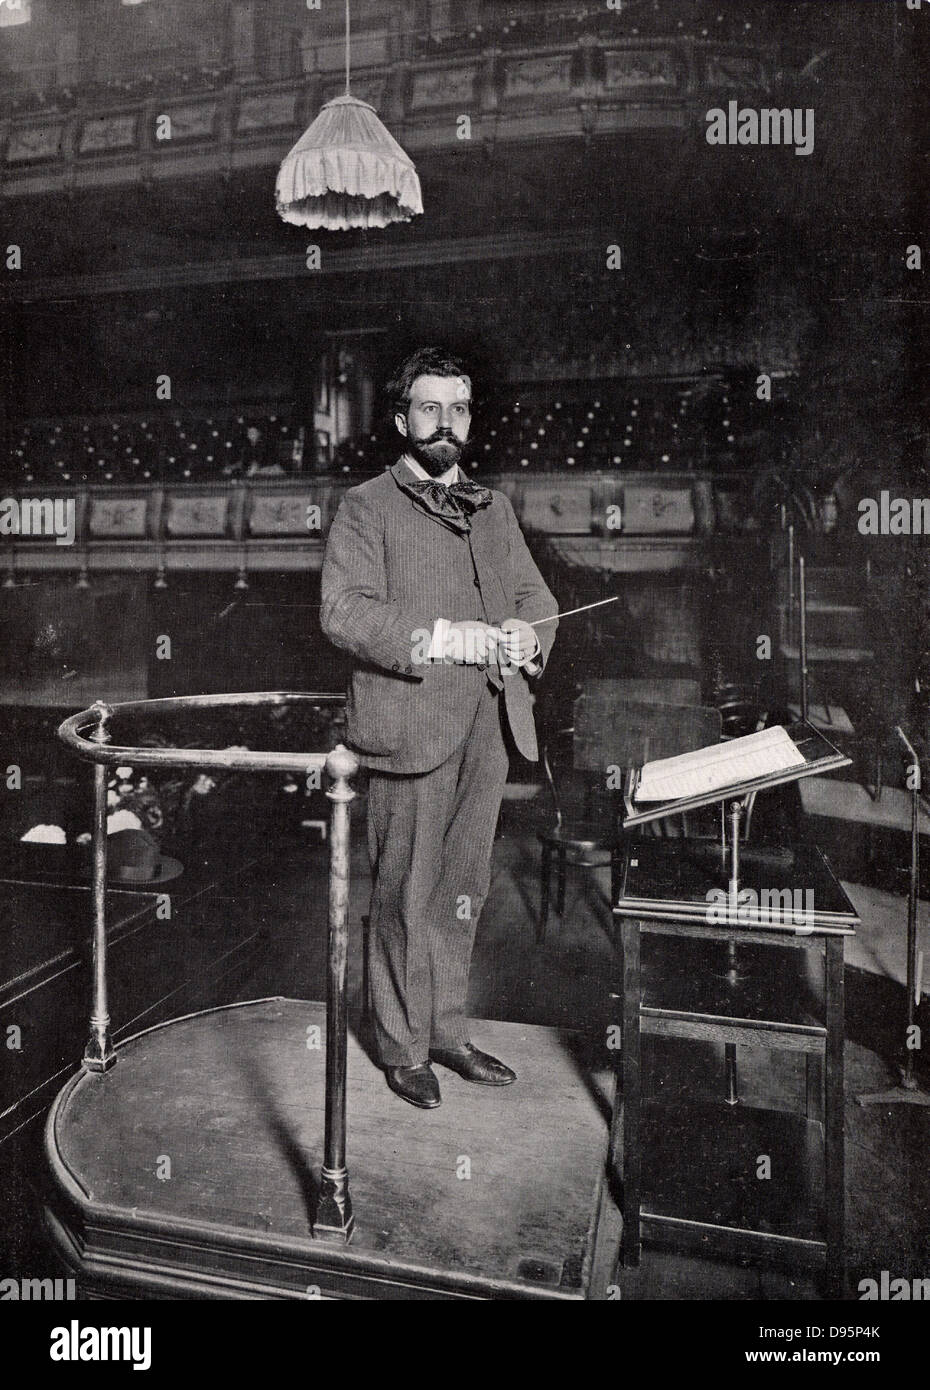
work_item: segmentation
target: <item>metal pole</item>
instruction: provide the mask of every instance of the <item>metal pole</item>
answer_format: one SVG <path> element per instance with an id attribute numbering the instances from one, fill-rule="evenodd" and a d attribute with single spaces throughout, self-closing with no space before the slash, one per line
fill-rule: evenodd
<path id="1" fill-rule="evenodd" d="M 334 783 L 326 793 L 332 804 L 330 847 L 329 934 L 327 1005 L 326 1078 L 324 1156 L 319 1197 L 313 1228 L 315 1237 L 349 1242 L 354 1225 L 346 1164 L 347 989 L 350 803 L 356 795 L 347 782 L 358 770 L 358 762 L 351 751 L 340 745 L 327 757 L 326 768 Z"/>
<path id="2" fill-rule="evenodd" d="M 728 888 L 729 926 L 731 933 L 738 923 L 738 912 L 740 864 L 739 855 L 741 818 L 743 807 L 739 800 L 734 800 L 729 807 L 730 837 L 730 872 Z M 725 1043 L 726 1104 L 733 1106 L 739 1103 L 737 1059 L 735 1044 Z M 731 936 L 728 942 L 728 962 L 727 981 L 732 986 L 737 985 L 740 980 L 735 939 Z"/>
<path id="3" fill-rule="evenodd" d="M 731 804 L 729 810 L 730 834 L 730 872 L 728 890 L 731 911 L 735 916 L 738 904 L 740 867 L 739 857 L 740 827 L 742 812 L 742 803 L 735 799 Z"/>
<path id="4" fill-rule="evenodd" d="M 92 950 L 93 990 L 89 1033 L 82 1064 L 86 1071 L 103 1073 L 116 1064 L 116 1055 L 110 1038 L 107 981 L 106 877 L 107 869 L 107 792 L 108 770 L 105 764 L 94 764 L 94 819 L 92 835 L 92 851 L 93 855 L 92 884 L 93 929 Z M 92 707 L 98 714 L 98 726 L 89 738 L 93 743 L 106 744 L 111 740 L 106 725 L 112 714 L 111 708 L 99 701 Z"/>
<path id="5" fill-rule="evenodd" d="M 789 646 L 793 640 L 794 617 L 794 556 L 795 546 L 794 527 L 792 523 L 788 528 L 788 553 L 787 576 L 788 583 L 787 604 L 787 639 Z"/>
<path id="6" fill-rule="evenodd" d="M 901 1084 L 908 1090 L 917 1090 L 917 1083 L 914 1074 L 915 1050 L 910 1046 L 917 1002 L 917 934 L 919 867 L 919 799 L 921 784 L 921 769 L 914 750 L 901 731 L 897 730 L 908 747 L 914 760 L 908 770 L 908 778 L 911 782 L 911 854 L 907 927 L 907 962 L 906 977 L 907 1011 L 905 1042 L 905 1060 Z"/>
<path id="7" fill-rule="evenodd" d="M 799 558 L 799 610 L 800 632 L 799 644 L 801 717 L 805 722 L 808 718 L 808 675 L 807 652 L 806 590 L 805 560 L 802 554 Z"/>

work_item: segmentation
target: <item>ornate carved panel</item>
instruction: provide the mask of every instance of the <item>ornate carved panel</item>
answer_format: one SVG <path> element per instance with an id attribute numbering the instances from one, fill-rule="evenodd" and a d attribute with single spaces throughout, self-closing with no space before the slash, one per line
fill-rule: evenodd
<path id="1" fill-rule="evenodd" d="M 320 539 L 324 527 L 328 527 L 333 507 L 332 488 L 315 495 L 309 492 L 293 493 L 255 494 L 252 498 L 248 524 L 249 533 L 254 536 L 291 536 L 306 539 Z"/>
<path id="2" fill-rule="evenodd" d="M 169 148 L 173 142 L 197 139 L 211 138 L 214 134 L 218 103 L 215 99 L 204 103 L 193 103 L 177 106 L 166 106 L 164 113 L 170 118 L 171 132 L 170 140 L 154 140 L 155 149 Z"/>
<path id="3" fill-rule="evenodd" d="M 560 534 L 590 534 L 592 527 L 592 496 L 590 486 L 570 481 L 564 482 L 560 479 L 547 479 L 542 486 L 527 486 L 524 492 L 521 523 L 527 530 Z"/>
<path id="4" fill-rule="evenodd" d="M 79 153 L 91 153 L 132 149 L 136 146 L 138 113 L 130 112 L 89 119 L 83 123 L 78 145 Z"/>
<path id="5" fill-rule="evenodd" d="M 679 78 L 675 56 L 670 49 L 649 50 L 631 49 L 616 51 L 608 51 L 605 55 L 605 85 L 608 90 L 623 91 L 642 88 L 672 90 L 679 86 Z"/>
<path id="6" fill-rule="evenodd" d="M 704 70 L 705 82 L 711 86 L 744 88 L 748 86 L 762 88 L 767 90 L 769 85 L 765 65 L 759 56 L 747 53 L 717 52 L 712 51 L 705 54 Z"/>
<path id="7" fill-rule="evenodd" d="M 690 535 L 696 524 L 691 489 L 671 489 L 659 486 L 625 486 L 623 490 L 622 534 Z"/>
<path id="8" fill-rule="evenodd" d="M 59 156 L 64 125 L 64 121 L 58 121 L 52 124 L 11 129 L 5 157 L 8 163 L 19 163 L 32 160 L 51 159 Z"/>
<path id="9" fill-rule="evenodd" d="M 294 125 L 296 120 L 296 106 L 298 93 L 294 91 L 263 93 L 245 96 L 241 101 L 237 115 L 236 130 L 237 134 L 246 133 L 250 131 Z"/>
<path id="10" fill-rule="evenodd" d="M 571 54 L 563 54 L 516 60 L 507 63 L 505 67 L 504 95 L 508 97 L 522 97 L 565 93 L 571 90 Z"/>
<path id="11" fill-rule="evenodd" d="M 436 69 L 425 69 L 413 73 L 411 104 L 414 110 L 439 106 L 458 105 L 475 100 L 475 81 L 477 69 L 475 63 L 466 66 Z"/>
<path id="12" fill-rule="evenodd" d="M 170 536 L 204 536 L 221 537 L 225 534 L 229 500 L 227 495 L 206 496 L 174 496 L 167 499 L 166 533 Z"/>

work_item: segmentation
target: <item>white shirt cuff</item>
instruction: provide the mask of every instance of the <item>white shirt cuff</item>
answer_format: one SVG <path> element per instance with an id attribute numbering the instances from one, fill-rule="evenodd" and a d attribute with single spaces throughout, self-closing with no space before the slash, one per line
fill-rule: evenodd
<path id="1" fill-rule="evenodd" d="M 432 637 L 428 653 L 429 659 L 433 661 L 442 661 L 445 656 L 449 633 L 451 625 L 450 621 L 444 618 L 438 618 L 434 624 Z"/>
<path id="2" fill-rule="evenodd" d="M 535 645 L 534 650 L 520 661 L 517 665 L 521 669 L 534 662 L 539 654 L 541 649 L 538 635 L 534 634 L 535 638 Z"/>

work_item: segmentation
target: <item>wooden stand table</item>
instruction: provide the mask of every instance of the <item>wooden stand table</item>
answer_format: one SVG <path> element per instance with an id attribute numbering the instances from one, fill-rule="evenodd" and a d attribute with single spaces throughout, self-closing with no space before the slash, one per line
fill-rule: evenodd
<path id="1" fill-rule="evenodd" d="M 818 849 L 741 849 L 739 896 L 728 893 L 728 854 L 718 841 L 655 839 L 630 843 L 616 912 L 622 967 L 622 1043 L 620 1079 L 612 1122 L 609 1161 L 623 1188 L 622 1261 L 628 1267 L 639 1263 L 641 1238 L 723 1257 L 748 1254 L 765 1260 L 798 1262 L 825 1271 L 827 1293 L 838 1297 L 843 1287 L 844 1172 L 843 1114 L 844 940 L 859 925 L 855 910 Z M 723 1042 L 728 1060 L 726 1102 L 672 1105 L 641 1095 L 641 1035 Z M 803 1115 L 745 1106 L 736 1095 L 736 1047 L 788 1050 L 806 1055 L 806 1095 Z M 664 955 L 657 979 L 644 984 L 640 947 L 644 936 Z"/>

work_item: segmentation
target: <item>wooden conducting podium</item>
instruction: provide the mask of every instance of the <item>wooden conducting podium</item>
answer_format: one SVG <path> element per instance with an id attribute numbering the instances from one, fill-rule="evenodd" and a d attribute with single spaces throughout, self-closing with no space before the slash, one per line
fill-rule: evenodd
<path id="1" fill-rule="evenodd" d="M 622 970 L 620 1075 L 611 1129 L 609 1164 L 622 1185 L 624 1225 L 621 1254 L 625 1267 L 638 1265 L 642 1239 L 722 1258 L 751 1257 L 772 1264 L 799 1264 L 823 1272 L 827 1294 L 839 1295 L 843 1284 L 844 1167 L 843 1124 L 844 942 L 858 924 L 857 914 L 820 851 L 808 845 L 751 848 L 741 843 L 742 822 L 758 791 L 846 765 L 849 760 L 805 720 L 762 740 L 756 735 L 629 772 L 625 791 L 626 829 L 719 802 L 727 806 L 728 833 L 720 839 L 632 839 L 627 846 L 621 889 L 614 908 Z M 671 1103 L 642 1093 L 642 1035 L 724 1044 L 725 1083 L 721 1100 Z M 745 1104 L 738 1095 L 737 1048 L 803 1053 L 806 1066 L 799 1113 Z M 662 789 L 684 793 L 665 800 L 651 799 Z"/>
<path id="2" fill-rule="evenodd" d="M 350 1027 L 348 1003 L 350 815 L 356 759 L 340 745 L 328 753 L 276 748 L 137 746 L 122 742 L 141 716 L 179 731 L 213 711 L 250 712 L 273 733 L 276 717 L 339 696 L 262 692 L 94 706 L 65 720 L 58 733 L 76 755 L 94 763 L 93 877 L 88 907 L 92 959 L 88 1039 L 80 1069 L 60 1091 L 48 1114 L 41 1214 L 52 1248 L 87 1299 L 449 1299 L 579 1301 L 595 1297 L 615 1244 L 612 1210 L 603 1223 L 611 1061 L 580 1033 L 556 1028 L 483 1020 L 476 1024 L 476 1042 L 513 1062 L 521 1083 L 513 1088 L 481 1088 L 444 1076 L 442 1108 L 428 1113 L 403 1104 L 389 1091 L 361 1027 Z M 107 769 L 117 765 L 326 775 L 330 804 L 328 923 L 320 878 L 307 878 L 307 932 L 327 933 L 327 1002 L 279 997 L 248 999 L 172 1018 L 113 1045 L 110 998 L 115 986 L 117 1018 L 125 1012 L 125 972 L 113 979 L 115 901 L 107 883 Z M 139 946 L 136 972 L 146 973 L 152 954 Z"/>

